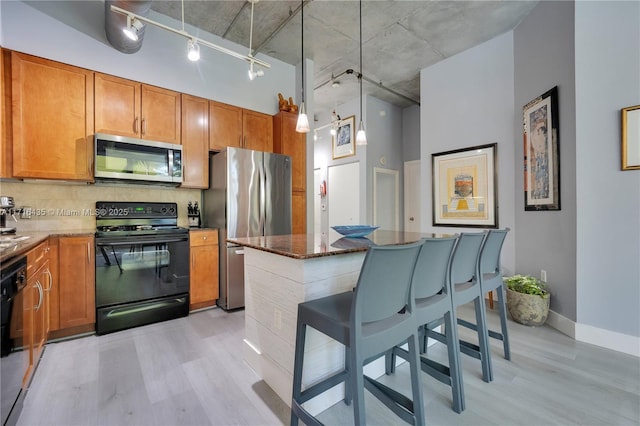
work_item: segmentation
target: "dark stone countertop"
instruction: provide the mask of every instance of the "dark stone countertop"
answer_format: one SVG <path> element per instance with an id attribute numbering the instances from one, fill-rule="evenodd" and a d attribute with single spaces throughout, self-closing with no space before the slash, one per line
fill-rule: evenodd
<path id="1" fill-rule="evenodd" d="M 0 235 L 0 264 L 10 261 L 13 258 L 21 255 L 25 255 L 28 251 L 35 247 L 43 241 L 50 237 L 85 236 L 93 236 L 95 233 L 95 229 L 90 230 L 64 230 L 42 231 L 30 231 L 16 232 L 16 234 L 4 234 Z M 16 241 L 11 241 L 13 236 L 18 237 L 30 237 L 25 239 L 16 238 Z M 5 247 L 5 243 L 11 243 L 11 245 Z"/>
<path id="2" fill-rule="evenodd" d="M 367 251 L 371 245 L 395 245 L 412 243 L 424 238 L 431 238 L 446 235 L 440 234 L 407 232 L 397 231 L 377 230 L 362 238 L 346 238 L 331 229 L 326 237 L 319 234 L 299 234 L 258 237 L 228 238 L 227 242 L 297 259 L 305 259 Z"/>

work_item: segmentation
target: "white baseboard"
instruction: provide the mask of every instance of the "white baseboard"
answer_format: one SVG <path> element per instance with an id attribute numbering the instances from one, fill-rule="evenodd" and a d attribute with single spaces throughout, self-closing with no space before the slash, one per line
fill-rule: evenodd
<path id="1" fill-rule="evenodd" d="M 591 344 L 635 356 L 640 358 L 640 337 L 632 336 L 583 324 L 577 323 L 551 310 L 550 309 L 546 324 L 554 328 L 564 334 L 578 341 Z"/>

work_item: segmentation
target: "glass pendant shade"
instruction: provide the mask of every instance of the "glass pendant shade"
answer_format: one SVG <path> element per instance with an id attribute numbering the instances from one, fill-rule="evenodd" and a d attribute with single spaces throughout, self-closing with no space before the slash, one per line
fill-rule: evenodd
<path id="1" fill-rule="evenodd" d="M 296 127 L 296 132 L 303 133 L 308 133 L 310 130 L 309 121 L 305 111 L 304 103 L 301 103 L 300 111 L 297 122 Z"/>
<path id="2" fill-rule="evenodd" d="M 363 123 L 361 120 L 360 122 L 358 131 L 356 135 L 356 145 L 367 145 L 367 141 Z"/>
<path id="3" fill-rule="evenodd" d="M 198 61 L 200 58 L 200 53 L 199 46 L 195 41 L 189 40 L 188 43 L 188 54 L 187 56 L 190 61 Z"/>

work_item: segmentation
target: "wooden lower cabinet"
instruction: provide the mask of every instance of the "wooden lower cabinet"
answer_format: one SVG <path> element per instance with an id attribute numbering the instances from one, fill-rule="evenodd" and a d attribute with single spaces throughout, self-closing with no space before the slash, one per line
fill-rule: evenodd
<path id="1" fill-rule="evenodd" d="M 54 282 L 52 301 L 57 303 L 57 310 L 52 309 L 51 323 L 59 330 L 82 327 L 88 331 L 94 329 L 95 323 L 95 267 L 94 236 L 73 236 L 71 237 L 57 237 L 57 243 L 58 259 L 57 278 Z"/>
<path id="2" fill-rule="evenodd" d="M 306 221 L 306 191 L 292 191 L 292 234 L 307 234 Z"/>
<path id="3" fill-rule="evenodd" d="M 202 230 L 190 230 L 190 309 L 194 310 L 214 305 L 219 296 L 219 257 L 218 234 L 217 230 L 202 229 Z"/>

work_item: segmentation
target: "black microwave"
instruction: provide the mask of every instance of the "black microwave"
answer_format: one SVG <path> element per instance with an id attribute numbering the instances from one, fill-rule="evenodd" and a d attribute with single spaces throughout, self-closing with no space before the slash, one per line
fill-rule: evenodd
<path id="1" fill-rule="evenodd" d="M 160 183 L 176 185 L 181 184 L 183 179 L 182 166 L 182 149 L 181 145 L 96 133 L 95 138 L 95 159 L 94 163 L 95 171 L 94 176 L 97 181 L 106 180 L 135 181 L 141 183 Z"/>

